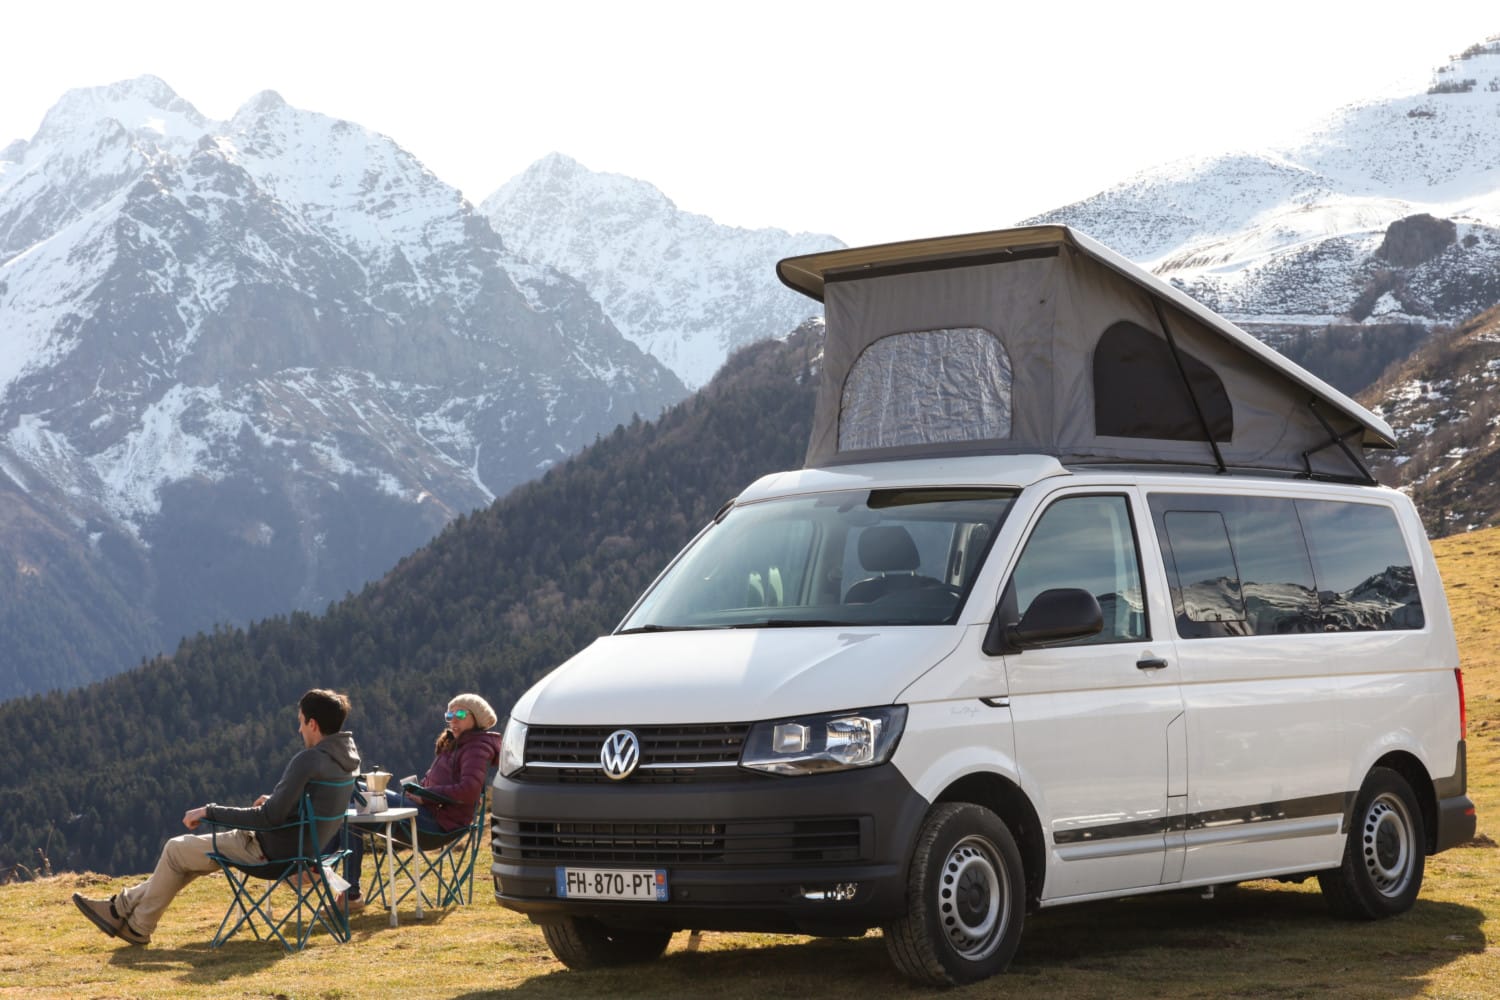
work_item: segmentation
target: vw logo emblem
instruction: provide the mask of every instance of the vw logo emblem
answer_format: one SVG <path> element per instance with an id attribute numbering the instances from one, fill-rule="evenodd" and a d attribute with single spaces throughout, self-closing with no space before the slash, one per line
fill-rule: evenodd
<path id="1" fill-rule="evenodd" d="M 605 774 L 612 779 L 619 780 L 627 777 L 633 772 L 640 760 L 640 745 L 637 736 L 629 730 L 621 729 L 612 733 L 605 739 L 600 758 Z"/>

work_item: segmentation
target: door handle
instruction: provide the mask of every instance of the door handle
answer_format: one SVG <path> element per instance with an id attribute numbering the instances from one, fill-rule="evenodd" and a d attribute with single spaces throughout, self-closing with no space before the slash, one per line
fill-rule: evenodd
<path id="1" fill-rule="evenodd" d="M 1168 665 L 1168 660 L 1158 657 L 1149 657 L 1138 660 L 1136 665 L 1139 670 L 1157 670 L 1166 668 Z"/>

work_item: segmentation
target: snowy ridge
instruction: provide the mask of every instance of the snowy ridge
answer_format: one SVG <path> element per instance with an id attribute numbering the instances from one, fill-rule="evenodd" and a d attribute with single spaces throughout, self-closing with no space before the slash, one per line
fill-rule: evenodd
<path id="1" fill-rule="evenodd" d="M 65 94 L 31 140 L 6 147 L 0 182 L 0 500 L 25 504 L 50 543 L 75 547 L 65 565 L 87 568 L 84 579 L 45 582 L 50 592 L 78 592 L 111 580 L 131 589 L 105 598 L 114 606 L 134 605 L 168 637 L 291 608 L 316 608 L 378 574 L 458 515 L 485 504 L 638 413 L 649 418 L 686 393 L 672 373 L 623 337 L 580 283 L 505 246 L 473 207 L 391 140 L 354 124 L 292 108 L 270 91 L 254 96 L 227 122 L 208 121 L 154 76 Z M 32 535 L 0 536 L 0 558 L 30 550 Z"/>
<path id="2" fill-rule="evenodd" d="M 1500 40 L 1493 39 L 1438 67 L 1431 91 L 1349 106 L 1314 124 L 1282 148 L 1179 161 L 1139 174 L 1102 193 L 1029 221 L 1061 221 L 1080 228 L 1172 280 L 1210 306 L 1249 324 L 1323 325 L 1333 321 L 1453 323 L 1489 306 L 1500 287 L 1483 277 L 1500 261 Z M 1455 223 L 1453 240 L 1431 248 L 1427 259 L 1400 262 L 1401 280 L 1384 290 L 1372 286 L 1392 264 L 1378 254 L 1393 224 L 1423 214 Z"/>
<path id="3" fill-rule="evenodd" d="M 554 153 L 540 160 L 485 199 L 480 208 L 504 241 L 527 257 L 582 281 L 625 336 L 667 365 L 690 387 L 704 385 L 733 349 L 758 340 L 784 336 L 818 308 L 781 285 L 774 276 L 774 263 L 782 257 L 843 246 L 834 237 L 818 234 L 791 234 L 778 229 L 748 230 L 720 225 L 707 217 L 681 211 L 653 185 L 627 177 L 590 171 L 570 158 Z"/>

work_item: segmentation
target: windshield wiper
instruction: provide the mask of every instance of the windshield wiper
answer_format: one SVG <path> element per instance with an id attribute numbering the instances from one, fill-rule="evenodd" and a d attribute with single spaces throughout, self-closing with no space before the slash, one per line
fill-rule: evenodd
<path id="1" fill-rule="evenodd" d="M 613 634 L 622 635 L 699 630 L 703 630 L 711 626 L 676 626 L 652 624 L 647 624 L 640 626 L 621 630 Z"/>
<path id="2" fill-rule="evenodd" d="M 861 623 L 823 619 L 769 619 L 764 621 L 740 623 L 727 626 L 732 629 L 776 628 L 802 627 L 857 626 Z"/>

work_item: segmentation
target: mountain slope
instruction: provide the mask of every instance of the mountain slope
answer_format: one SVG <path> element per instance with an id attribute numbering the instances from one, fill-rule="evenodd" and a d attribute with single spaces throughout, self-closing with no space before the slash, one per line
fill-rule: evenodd
<path id="1" fill-rule="evenodd" d="M 791 234 L 775 229 L 748 230 L 720 225 L 704 216 L 683 212 L 652 185 L 626 177 L 592 172 L 565 156 L 553 154 L 541 159 L 484 200 L 480 208 L 503 239 L 520 253 L 581 280 L 625 336 L 672 369 L 688 386 L 702 386 L 735 348 L 782 334 L 819 309 L 778 282 L 773 264 L 782 257 L 840 247 L 840 241 L 821 234 Z"/>
<path id="2" fill-rule="evenodd" d="M 1500 524 L 1500 308 L 1495 308 L 1446 334 L 1434 338 L 1403 365 L 1387 374 L 1361 398 L 1382 415 L 1397 432 L 1402 450 L 1373 466 L 1381 481 L 1409 493 L 1422 513 L 1430 535 L 1442 536 Z"/>
<path id="3" fill-rule="evenodd" d="M 91 573 L 43 581 L 0 564 L 18 590 L 42 582 L 54 592 L 74 594 L 72 612 L 96 601 L 91 579 L 127 578 L 139 611 L 135 629 L 100 628 L 89 655 L 68 656 L 62 672 L 41 658 L 11 661 L 0 676 L 0 698 L 49 686 L 63 676 L 101 677 L 186 633 L 295 608 L 315 608 L 374 577 L 458 514 L 488 503 L 636 413 L 651 415 L 686 392 L 674 375 L 620 336 L 581 284 L 513 254 L 462 198 L 391 141 L 350 123 L 291 108 L 269 91 L 250 100 L 227 124 L 207 121 L 159 80 L 147 78 L 65 95 L 30 142 L 9 147 L 0 177 L 0 489 L 30 495 L 47 531 L 71 552 L 46 572 L 87 564 Z M 26 538 L 7 534 L 1 548 L 25 548 Z M 21 646 L 41 648 L 22 623 Z M 155 642 L 137 645 L 142 626 Z"/>
<path id="4" fill-rule="evenodd" d="M 50 840 L 54 866 L 120 872 L 148 869 L 163 837 L 175 834 L 184 801 L 252 799 L 292 745 L 288 714 L 302 690 L 319 685 L 348 689 L 355 705 L 351 722 L 366 761 L 411 771 L 426 765 L 443 703 L 457 691 L 479 690 L 503 713 L 536 677 L 615 624 L 645 585 L 722 503 L 764 472 L 799 465 L 809 431 L 821 326 L 809 324 L 786 339 L 752 346 L 737 354 L 709 387 L 653 422 L 633 421 L 483 511 L 456 519 L 429 545 L 406 558 L 382 579 L 316 617 L 301 613 L 197 637 L 167 657 L 84 689 L 0 703 L 0 867 L 35 861 L 33 850 Z"/>
<path id="5" fill-rule="evenodd" d="M 1500 65 L 1499 37 L 1477 45 L 1440 65 L 1429 90 L 1341 109 L 1283 148 L 1187 160 L 1149 170 L 1100 194 L 1033 219 L 1072 224 L 1153 270 L 1278 347 L 1299 330 L 1354 329 L 1394 335 L 1409 349 L 1412 331 L 1458 323 L 1500 301 Z"/>

